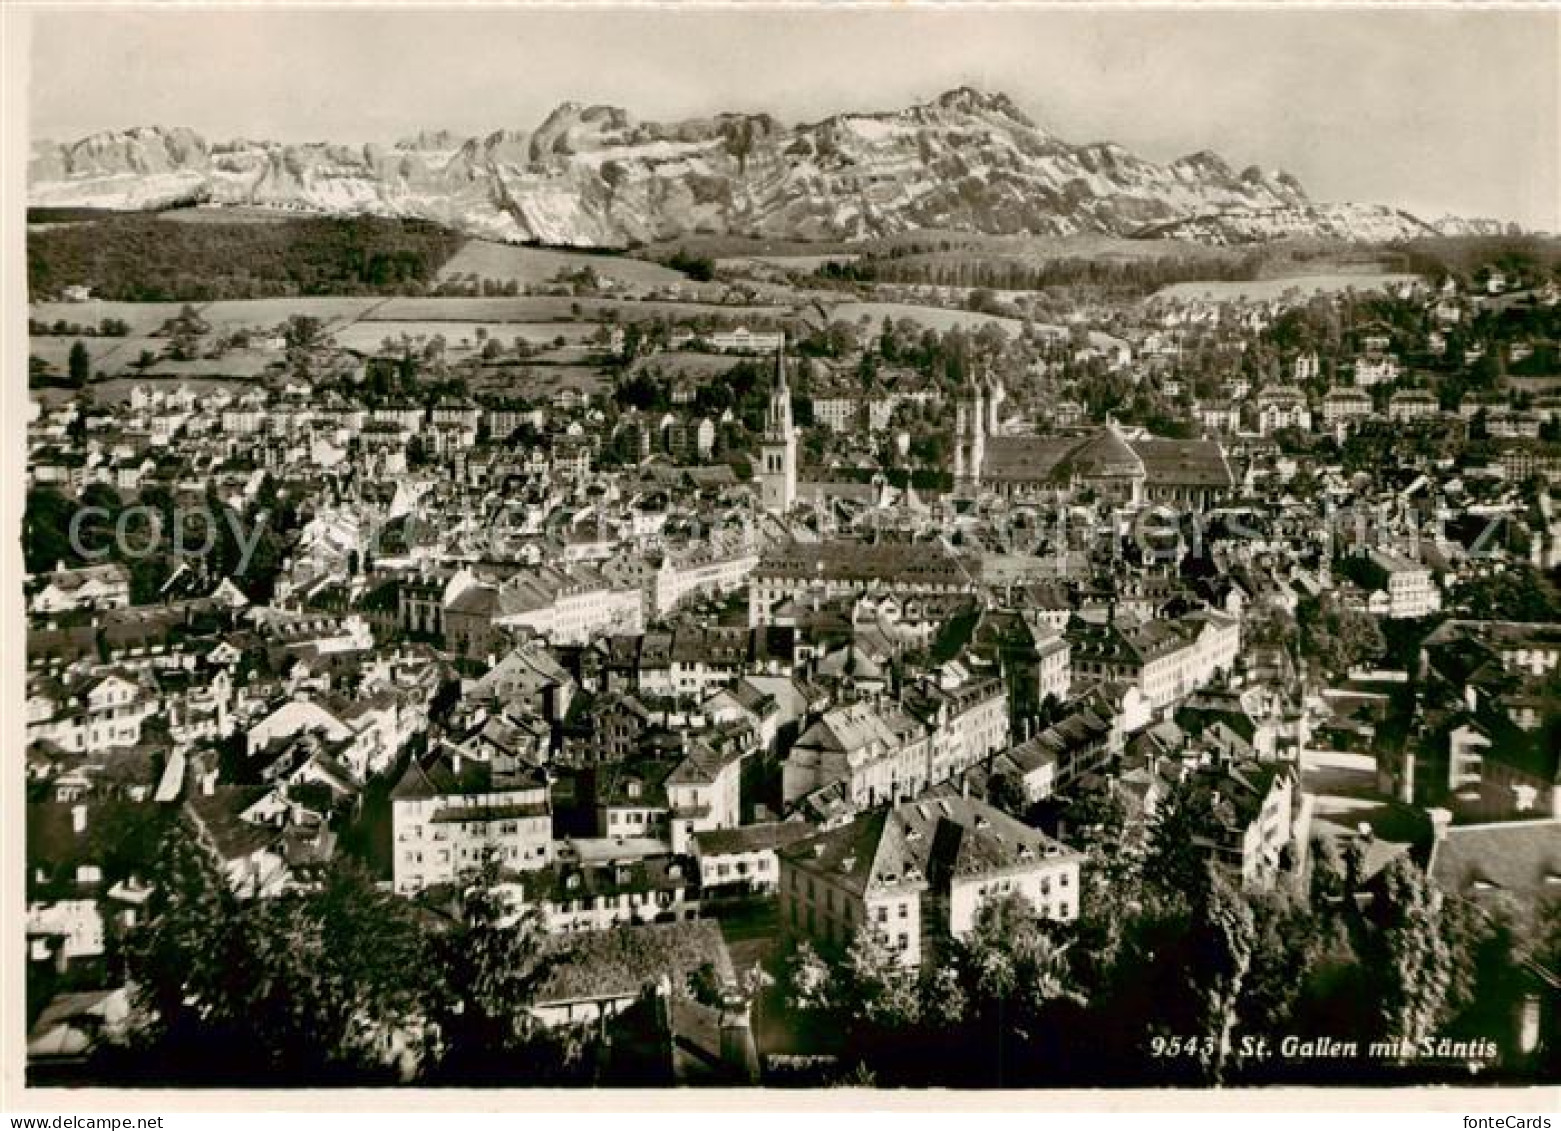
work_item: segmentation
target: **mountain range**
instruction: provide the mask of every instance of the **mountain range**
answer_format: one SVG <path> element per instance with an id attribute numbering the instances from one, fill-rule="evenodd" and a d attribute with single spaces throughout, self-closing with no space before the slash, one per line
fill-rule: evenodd
<path id="1" fill-rule="evenodd" d="M 427 219 L 495 240 L 610 248 L 707 233 L 798 240 L 849 240 L 931 228 L 996 234 L 1156 236 L 1227 245 L 1309 235 L 1364 242 L 1502 230 L 1496 221 L 1428 221 L 1387 205 L 1313 203 L 1294 176 L 1251 167 L 1238 171 L 1207 150 L 1163 164 L 1145 160 L 1112 143 L 1073 145 L 1039 127 L 1004 95 L 960 88 L 923 103 L 893 112 L 837 114 L 817 122 L 788 126 L 765 114 L 724 114 L 672 123 L 642 122 L 620 108 L 563 103 L 535 129 L 464 138 L 444 131 L 421 133 L 390 146 L 205 139 L 190 129 L 155 126 L 103 132 L 68 143 L 37 142 L 29 161 L 29 205 L 145 211 L 195 203 L 260 206 L 326 215 L 367 214 Z"/>

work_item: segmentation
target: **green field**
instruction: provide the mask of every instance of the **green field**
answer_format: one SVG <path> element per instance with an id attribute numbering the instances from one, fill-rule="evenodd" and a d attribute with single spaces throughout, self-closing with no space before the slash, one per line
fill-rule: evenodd
<path id="1" fill-rule="evenodd" d="M 298 212 L 252 206 L 223 205 L 219 206 L 200 206 L 169 209 L 155 214 L 157 219 L 171 222 L 203 224 L 248 223 L 279 223 L 298 218 Z"/>
<path id="2" fill-rule="evenodd" d="M 146 303 L 93 300 L 79 303 L 63 302 L 49 302 L 29 304 L 29 319 L 52 323 L 58 320 L 85 325 L 98 326 L 104 319 L 113 318 L 124 321 L 129 327 L 131 335 L 145 335 L 160 328 L 167 320 L 178 315 L 182 307 L 181 303 L 161 302 Z"/>
<path id="3" fill-rule="evenodd" d="M 510 347 L 519 339 L 532 344 L 549 344 L 560 336 L 571 342 L 585 340 L 597 332 L 597 325 L 589 322 L 493 322 L 428 320 L 420 321 L 364 320 L 332 331 L 331 336 L 340 347 L 363 353 L 378 351 L 386 339 L 399 339 L 404 336 L 414 340 L 443 336 L 448 347 L 477 349 L 481 346 L 477 331 L 483 329 L 488 336 Z"/>
<path id="4" fill-rule="evenodd" d="M 517 283 L 522 286 L 548 283 L 562 272 L 574 272 L 589 266 L 599 277 L 627 286 L 645 288 L 685 282 L 685 275 L 660 264 L 619 256 L 518 246 L 473 239 L 439 270 L 437 278 L 440 282 L 471 277 Z"/>
<path id="5" fill-rule="evenodd" d="M 1243 281 L 1203 281 L 1176 283 L 1161 289 L 1148 298 L 1150 302 L 1165 300 L 1182 301 L 1208 298 L 1215 301 L 1266 301 L 1279 298 L 1290 292 L 1301 294 L 1331 294 L 1353 289 L 1358 291 L 1377 290 L 1417 280 L 1415 275 L 1364 271 L 1358 272 L 1345 271 L 1326 274 L 1302 275 Z"/>
<path id="6" fill-rule="evenodd" d="M 197 305 L 201 318 L 210 325 L 213 333 L 229 333 L 241 329 L 270 329 L 283 324 L 291 316 L 304 316 L 316 318 L 327 327 L 347 324 L 366 316 L 385 300 L 377 297 L 329 296 L 295 297 L 220 301 Z"/>
<path id="7" fill-rule="evenodd" d="M 375 308 L 367 317 L 374 321 L 439 321 L 501 323 L 554 322 L 571 319 L 577 306 L 583 320 L 598 320 L 605 311 L 613 311 L 621 322 L 638 321 L 655 318 L 691 318 L 703 315 L 721 315 L 735 319 L 790 316 L 791 308 L 784 306 L 743 306 L 706 303 L 536 296 L 514 297 L 446 297 L 394 298 Z"/>
<path id="8" fill-rule="evenodd" d="M 896 322 L 907 319 L 943 332 L 953 328 L 978 329 L 985 324 L 995 324 L 1011 334 L 1018 335 L 1023 324 L 1022 320 L 956 309 L 900 303 L 874 302 L 843 302 L 830 307 L 830 321 L 858 322 L 865 317 L 875 327 L 887 317 Z"/>
<path id="9" fill-rule="evenodd" d="M 827 264 L 844 264 L 853 262 L 860 258 L 858 254 L 841 253 L 836 254 L 802 255 L 761 255 L 724 258 L 715 261 L 718 268 L 729 270 L 750 269 L 754 267 L 768 267 L 795 271 L 812 272 Z"/>
<path id="10" fill-rule="evenodd" d="M 136 362 L 143 350 L 148 350 L 156 356 L 167 344 L 167 339 L 144 337 L 106 338 L 102 337 L 77 339 L 67 336 L 40 336 L 29 339 L 29 353 L 48 361 L 57 372 L 63 374 L 67 372 L 70 351 L 77 340 L 81 341 L 92 360 L 92 370 L 94 374 L 100 371 L 113 375 L 128 369 Z"/>

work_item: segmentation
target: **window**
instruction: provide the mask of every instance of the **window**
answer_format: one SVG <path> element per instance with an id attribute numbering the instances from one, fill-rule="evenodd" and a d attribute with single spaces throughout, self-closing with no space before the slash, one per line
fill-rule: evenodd
<path id="1" fill-rule="evenodd" d="M 876 908 L 876 919 L 879 924 L 883 924 L 887 923 L 888 917 L 888 909 L 886 905 L 881 905 Z"/>
<path id="2" fill-rule="evenodd" d="M 898 917 L 903 920 L 908 918 L 909 907 L 907 902 L 900 902 L 898 909 Z"/>
<path id="3" fill-rule="evenodd" d="M 907 951 L 909 948 L 909 937 L 907 933 L 902 932 L 897 935 L 896 948 L 901 951 Z"/>

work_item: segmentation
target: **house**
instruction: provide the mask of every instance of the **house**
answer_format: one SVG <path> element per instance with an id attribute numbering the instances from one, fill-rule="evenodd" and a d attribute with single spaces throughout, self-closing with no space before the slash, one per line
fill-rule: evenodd
<path id="1" fill-rule="evenodd" d="M 1203 767 L 1194 771 L 1189 784 L 1213 818 L 1205 833 L 1193 837 L 1193 843 L 1211 863 L 1234 874 L 1247 887 L 1257 889 L 1271 888 L 1288 862 L 1286 853 L 1293 841 L 1297 785 L 1294 769 L 1288 765 L 1242 761 L 1223 765 Z"/>
<path id="2" fill-rule="evenodd" d="M 553 857 L 551 804 L 546 776 L 535 767 L 522 763 L 510 765 L 467 757 L 444 742 L 422 759 L 412 761 L 391 791 L 394 889 L 408 895 L 433 885 L 453 883 L 464 872 L 480 867 L 488 851 L 495 852 L 503 868 L 515 872 L 545 868 Z"/>
<path id="3" fill-rule="evenodd" d="M 162 705 L 156 686 L 148 677 L 123 668 L 106 670 L 96 675 L 74 678 L 61 685 L 35 684 L 28 697 L 27 737 L 30 742 L 47 741 L 73 753 L 93 753 L 134 746 L 141 741 L 143 724 L 159 712 Z"/>
<path id="4" fill-rule="evenodd" d="M 1309 432 L 1312 427 L 1312 415 L 1304 393 L 1294 386 L 1275 386 L 1264 390 L 1257 396 L 1256 409 L 1259 433 L 1265 436 L 1282 429 L 1298 429 Z"/>
<path id="5" fill-rule="evenodd" d="M 1139 688 L 1153 711 L 1161 711 L 1213 680 L 1219 674 L 1233 669 L 1240 649 L 1240 620 L 1211 609 L 1176 620 L 1135 620 L 1113 617 L 1102 623 L 1075 617 L 1066 632 L 1073 647 L 1073 671 L 1076 679 L 1126 683 Z"/>
<path id="6" fill-rule="evenodd" d="M 1331 428 L 1352 423 L 1370 416 L 1374 410 L 1370 395 L 1358 387 L 1343 386 L 1329 389 L 1322 399 L 1322 417 L 1324 424 Z"/>
<path id="7" fill-rule="evenodd" d="M 712 742 L 707 735 L 688 736 L 685 755 L 663 782 L 669 805 L 670 842 L 674 853 L 685 854 L 692 852 L 692 839 L 697 832 L 736 828 L 741 820 L 740 774 L 745 751 L 735 744 Z"/>
<path id="8" fill-rule="evenodd" d="M 538 912 L 549 932 L 604 931 L 634 925 L 687 922 L 697 918 L 700 906 L 700 878 L 697 862 L 689 857 L 668 854 L 593 861 L 558 861 L 512 878 L 518 906 Z"/>
<path id="9" fill-rule="evenodd" d="M 1434 417 L 1439 411 L 1439 405 L 1436 397 L 1428 391 L 1421 389 L 1404 389 L 1393 393 L 1389 400 L 1388 411 L 1389 421 L 1401 423 Z"/>
<path id="10" fill-rule="evenodd" d="M 1395 382 L 1401 373 L 1398 359 L 1393 355 L 1368 353 L 1356 358 L 1353 367 L 1354 384 L 1361 389 Z"/>
<path id="11" fill-rule="evenodd" d="M 969 572 L 954 555 L 936 543 L 882 542 L 873 545 L 843 540 L 816 542 L 796 542 L 764 551 L 750 579 L 749 625 L 776 623 L 776 606 L 804 594 L 827 600 L 844 596 L 857 597 L 871 590 L 903 597 L 969 593 L 975 588 Z"/>
<path id="12" fill-rule="evenodd" d="M 623 762 L 635 756 L 640 749 L 642 737 L 652 726 L 652 713 L 631 693 L 611 691 L 593 699 L 588 709 L 580 712 L 578 720 L 565 735 L 560 760 L 577 767 Z"/>
<path id="13" fill-rule="evenodd" d="M 792 805 L 810 794 L 838 783 L 852 804 L 862 807 L 916 795 L 931 785 L 932 729 L 897 704 L 874 705 L 866 701 L 843 704 L 826 713 L 800 735 L 783 762 L 782 803 Z"/>
<path id="14" fill-rule="evenodd" d="M 935 959 L 945 941 L 967 936 L 984 901 L 1012 893 L 1024 897 L 1042 917 L 1069 922 L 1079 915 L 1081 855 L 980 800 L 953 796 L 879 807 L 842 826 L 780 848 L 780 924 L 784 933 L 838 952 L 861 930 L 875 930 L 905 966 L 917 967 Z"/>
<path id="15" fill-rule="evenodd" d="M 561 720 L 567 716 L 580 686 L 542 641 L 532 641 L 513 648 L 480 678 L 463 685 L 463 701 L 469 704 L 484 704 L 506 708 L 513 713 L 534 715 L 548 721 Z"/>
<path id="16" fill-rule="evenodd" d="M 27 1034 L 26 1045 L 27 1076 L 31 1083 L 43 1083 L 79 1067 L 104 1046 L 118 1043 L 128 1038 L 132 1020 L 132 1002 L 129 988 L 120 987 L 57 994 L 43 1009 Z"/>
<path id="17" fill-rule="evenodd" d="M 1203 428 L 1209 432 L 1233 434 L 1239 430 L 1241 421 L 1240 406 L 1228 400 L 1211 400 L 1198 403 L 1194 409 L 1194 417 Z"/>
<path id="18" fill-rule="evenodd" d="M 779 882 L 779 850 L 814 833 L 815 829 L 803 820 L 756 824 L 693 833 L 693 854 L 699 863 L 702 882 L 702 897 L 707 901 L 725 896 L 738 897 L 776 892 Z"/>
<path id="19" fill-rule="evenodd" d="M 1511 902 L 1528 915 L 1561 898 L 1561 818 L 1554 816 L 1532 819 L 1461 825 L 1451 824 L 1447 812 L 1432 810 L 1434 838 L 1428 868 L 1429 876 L 1448 895 L 1492 910 L 1503 902 Z"/>
<path id="20" fill-rule="evenodd" d="M 274 800 L 273 790 L 265 786 L 222 786 L 215 784 L 215 772 L 203 777 L 200 790 L 185 800 L 183 807 L 198 840 L 220 868 L 229 887 L 242 898 L 274 897 L 289 889 L 291 879 L 285 855 L 284 820 L 276 813 L 269 813 L 259 807 Z"/>
<path id="21" fill-rule="evenodd" d="M 61 563 L 29 602 L 29 612 L 38 615 L 50 615 L 81 610 L 127 609 L 131 605 L 130 572 L 122 564 L 114 563 L 76 568 L 67 568 Z"/>
<path id="22" fill-rule="evenodd" d="M 1113 725 L 1110 711 L 1092 695 L 1069 703 L 1062 717 L 1033 736 L 1002 752 L 993 761 L 993 772 L 1010 774 L 1020 785 L 1027 802 L 1034 803 L 1070 789 L 1083 778 L 1106 768 L 1120 748 L 1121 737 Z"/>
<path id="23" fill-rule="evenodd" d="M 1381 594 L 1373 594 L 1373 605 L 1371 611 L 1395 619 L 1417 618 L 1430 615 L 1441 607 L 1441 595 L 1429 568 L 1393 550 L 1372 550 L 1369 558 L 1383 574 L 1384 584 Z"/>

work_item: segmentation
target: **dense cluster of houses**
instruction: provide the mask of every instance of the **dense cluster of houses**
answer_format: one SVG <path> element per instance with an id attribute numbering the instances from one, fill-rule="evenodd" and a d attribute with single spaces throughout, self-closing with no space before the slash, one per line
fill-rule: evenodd
<path id="1" fill-rule="evenodd" d="M 396 895 L 434 904 L 482 862 L 496 857 L 507 892 L 560 936 L 703 923 L 740 899 L 773 907 L 776 937 L 835 947 L 875 930 L 909 967 L 934 962 L 993 896 L 1016 893 L 1059 922 L 1081 915 L 1086 863 L 1059 814 L 1092 792 L 1118 795 L 1140 828 L 1174 787 L 1201 791 L 1214 818 L 1194 844 L 1211 864 L 1253 889 L 1300 883 L 1318 840 L 1368 844 L 1370 868 L 1401 852 L 1419 854 L 1454 897 L 1548 899 L 1561 872 L 1561 768 L 1556 741 L 1561 625 L 1474 618 L 1460 611 L 1465 586 L 1508 568 L 1561 561 L 1561 531 L 1548 485 L 1530 502 L 1507 471 L 1426 459 L 1364 475 L 1285 454 L 1272 438 L 1287 431 L 1346 432 L 1376 415 L 1398 423 L 1448 417 L 1432 394 L 1402 387 L 1390 342 L 1367 341 L 1344 383 L 1315 399 L 1316 355 L 1293 358 L 1291 380 L 1195 405 L 1198 438 L 1169 438 L 1055 401 L 1043 429 L 999 407 L 1017 402 L 996 376 L 973 375 L 954 400 L 949 490 L 842 482 L 801 462 L 786 358 L 779 353 L 753 477 L 660 456 L 602 463 L 615 438 L 588 401 L 509 411 L 459 401 L 370 407 L 290 386 L 275 394 L 137 389 L 117 414 L 64 405 L 33 420 L 33 482 L 73 493 L 96 481 L 130 494 L 160 483 L 175 499 L 217 497 L 245 515 L 268 487 L 305 504 L 281 565 L 262 592 L 245 577 L 189 577 L 139 594 L 126 561 L 56 566 L 27 580 L 28 939 L 30 960 L 63 971 L 101 961 L 113 932 L 135 929 L 147 897 L 145 861 L 115 849 L 117 832 L 148 806 L 179 812 L 235 891 L 248 900 L 313 886 L 343 853 L 363 856 Z M 1418 626 L 1412 668 L 1330 670 L 1259 627 L 1315 606 Z M 941 405 L 911 376 L 885 371 L 874 386 L 813 387 L 814 427 L 844 436 L 885 431 L 900 404 Z M 1523 528 L 1528 545 L 1485 553 L 1452 519 L 1476 517 Z M 1374 540 L 1340 548 L 1321 519 L 1331 505 L 1371 516 Z M 1533 439 L 1526 415 L 1478 408 L 1493 437 Z M 742 331 L 712 338 L 715 350 L 771 352 L 780 343 Z M 573 1019 L 587 1004 L 560 991 L 539 1013 Z M 696 427 L 674 448 L 708 455 L 711 438 Z"/>

